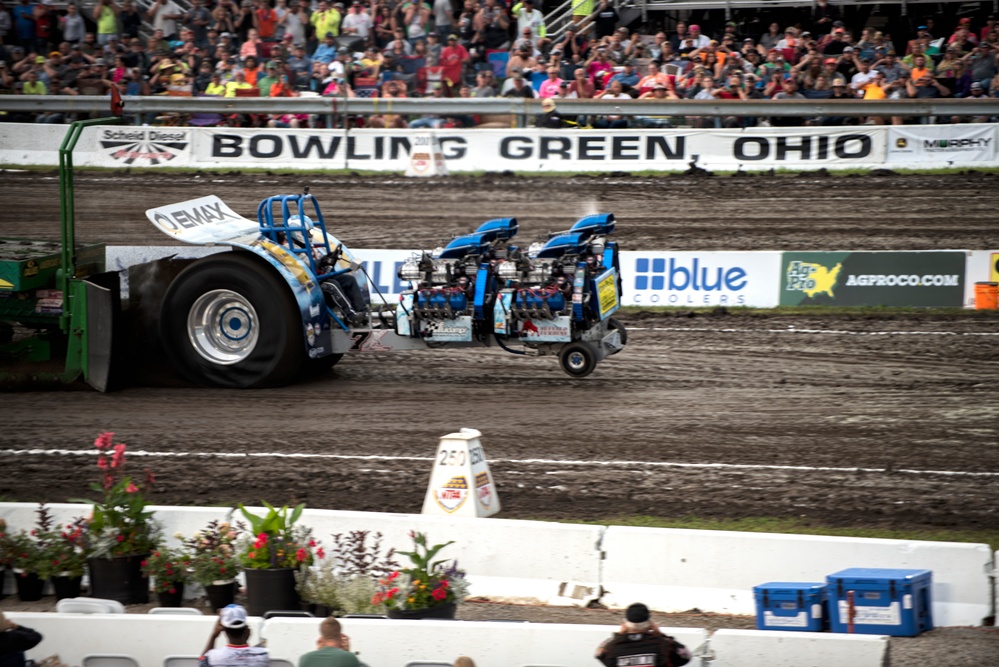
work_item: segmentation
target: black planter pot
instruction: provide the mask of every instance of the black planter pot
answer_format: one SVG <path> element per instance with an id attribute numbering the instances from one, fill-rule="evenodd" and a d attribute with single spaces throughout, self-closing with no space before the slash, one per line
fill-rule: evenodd
<path id="1" fill-rule="evenodd" d="M 449 603 L 426 608 L 401 610 L 397 609 L 387 609 L 387 617 L 394 619 L 414 620 L 423 619 L 454 619 L 456 611 L 456 603 Z"/>
<path id="2" fill-rule="evenodd" d="M 235 602 L 236 582 L 232 581 L 224 584 L 212 584 L 204 586 L 209 602 L 210 608 L 215 611 Z"/>
<path id="3" fill-rule="evenodd" d="M 300 599 L 296 589 L 295 568 L 282 568 L 280 569 L 258 570 L 251 569 L 245 570 L 247 599 L 247 614 L 254 616 L 261 616 L 268 611 L 281 610 L 298 610 L 300 606 Z"/>
<path id="4" fill-rule="evenodd" d="M 42 596 L 42 592 L 45 581 L 39 577 L 36 573 L 21 573 L 15 572 L 15 577 L 18 596 L 22 602 L 39 601 Z"/>
<path id="5" fill-rule="evenodd" d="M 51 578 L 57 600 L 76 597 L 80 596 L 81 588 L 82 576 L 55 576 Z"/>
<path id="6" fill-rule="evenodd" d="M 306 610 L 314 616 L 318 618 L 326 618 L 332 615 L 333 610 L 328 606 L 320 604 L 308 604 Z"/>
<path id="7" fill-rule="evenodd" d="M 182 607 L 184 587 L 184 582 L 172 582 L 171 589 L 175 592 L 163 591 L 162 590 L 157 592 L 160 607 Z"/>
<path id="8" fill-rule="evenodd" d="M 7 571 L 7 567 L 8 566 L 4 565 L 0 567 L 0 600 L 3 600 L 6 596 L 5 590 L 6 582 Z"/>
<path id="9" fill-rule="evenodd" d="M 124 604 L 146 604 L 149 600 L 149 580 L 142 572 L 141 564 L 149 555 L 144 555 L 122 556 L 111 558 L 89 558 L 91 596 L 96 598 L 116 600 Z"/>

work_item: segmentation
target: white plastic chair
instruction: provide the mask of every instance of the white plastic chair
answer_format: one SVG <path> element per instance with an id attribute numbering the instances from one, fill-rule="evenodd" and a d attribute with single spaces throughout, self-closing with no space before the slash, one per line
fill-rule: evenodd
<path id="1" fill-rule="evenodd" d="M 93 654 L 82 657 L 82 667 L 139 667 L 139 663 L 133 658 L 127 655 L 97 654 Z"/>
<path id="2" fill-rule="evenodd" d="M 107 614 L 125 614 L 125 609 L 121 602 L 114 600 L 84 597 L 78 597 L 76 598 L 68 598 L 58 601 L 56 611 L 60 613 Z"/>
<path id="3" fill-rule="evenodd" d="M 148 614 L 169 615 L 202 615 L 201 611 L 195 608 L 189 607 L 154 607 L 147 612 Z"/>
<path id="4" fill-rule="evenodd" d="M 290 661 L 283 659 L 270 658 L 269 663 L 269 667 L 295 667 L 295 665 Z"/>
<path id="5" fill-rule="evenodd" d="M 175 655 L 173 656 L 167 656 L 164 660 L 163 667 L 198 667 L 199 663 L 199 657 L 195 656 L 185 656 Z"/>
<path id="6" fill-rule="evenodd" d="M 406 664 L 405 667 L 453 667 L 453 664 L 449 662 L 431 661 L 413 661 Z"/>

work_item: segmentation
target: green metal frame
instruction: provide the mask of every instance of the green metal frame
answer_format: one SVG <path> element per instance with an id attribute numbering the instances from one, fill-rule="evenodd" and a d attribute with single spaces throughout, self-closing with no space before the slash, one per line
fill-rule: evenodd
<path id="1" fill-rule="evenodd" d="M 99 125 L 116 125 L 125 123 L 124 117 L 114 116 L 72 122 L 59 148 L 59 156 L 61 235 L 60 264 L 55 277 L 55 286 L 63 294 L 63 310 L 58 319 L 59 328 L 67 338 L 66 361 L 63 373 L 34 373 L 30 376 L 35 379 L 71 382 L 81 376 L 89 378 L 87 307 L 87 286 L 84 280 L 76 278 L 77 264 L 75 227 L 73 153 L 85 129 Z M 52 343 L 46 335 L 10 344 L 8 352 L 20 352 L 27 361 L 45 361 L 51 358 Z M 17 374 L 0 373 L 0 380 L 20 379 Z"/>

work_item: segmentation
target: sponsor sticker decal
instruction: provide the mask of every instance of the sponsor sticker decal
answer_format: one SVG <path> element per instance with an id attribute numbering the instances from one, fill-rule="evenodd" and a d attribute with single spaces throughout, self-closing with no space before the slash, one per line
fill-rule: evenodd
<path id="1" fill-rule="evenodd" d="M 434 490 L 434 496 L 436 501 L 444 510 L 450 513 L 456 511 L 463 505 L 469 494 L 469 486 L 465 476 L 461 475 L 453 477 L 441 487 Z"/>

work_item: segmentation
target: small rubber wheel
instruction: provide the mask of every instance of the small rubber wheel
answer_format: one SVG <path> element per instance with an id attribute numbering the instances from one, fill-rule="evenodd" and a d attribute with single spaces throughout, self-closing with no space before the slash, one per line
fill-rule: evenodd
<path id="1" fill-rule="evenodd" d="M 590 374 L 597 365 L 597 354 L 593 345 L 587 342 L 578 341 L 563 346 L 559 355 L 560 363 L 564 372 L 573 377 L 581 378 Z"/>
<path id="2" fill-rule="evenodd" d="M 612 355 L 616 354 L 623 350 L 627 343 L 627 331 L 623 324 L 618 320 L 614 318 L 610 318 L 608 321 L 608 328 L 611 330 L 615 330 L 619 333 L 619 337 L 622 345 L 622 349 L 615 350 L 609 353 Z"/>
<path id="3" fill-rule="evenodd" d="M 291 288 L 274 269 L 246 254 L 234 252 L 209 257 L 196 262 L 180 273 L 167 290 L 161 312 L 161 334 L 168 356 L 184 376 L 196 383 L 236 388 L 280 386 L 294 379 L 305 357 L 301 315 L 294 301 Z"/>

